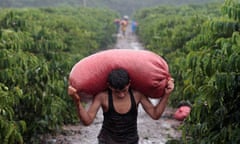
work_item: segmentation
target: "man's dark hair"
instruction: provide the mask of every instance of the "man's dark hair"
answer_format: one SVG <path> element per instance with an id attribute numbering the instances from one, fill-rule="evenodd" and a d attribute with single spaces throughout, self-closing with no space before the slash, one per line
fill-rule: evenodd
<path id="1" fill-rule="evenodd" d="M 128 72 L 125 69 L 120 68 L 112 70 L 108 76 L 108 82 L 111 87 L 115 89 L 121 90 L 123 89 L 129 84 L 130 80 Z"/>

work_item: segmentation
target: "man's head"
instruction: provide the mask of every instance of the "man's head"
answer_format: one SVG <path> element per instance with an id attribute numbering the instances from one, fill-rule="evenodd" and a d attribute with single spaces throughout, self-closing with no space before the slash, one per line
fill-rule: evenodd
<path id="1" fill-rule="evenodd" d="M 120 90 L 124 89 L 125 87 L 129 85 L 130 81 L 129 75 L 127 71 L 125 69 L 120 68 L 112 70 L 108 76 L 108 82 L 110 87 L 115 89 Z"/>

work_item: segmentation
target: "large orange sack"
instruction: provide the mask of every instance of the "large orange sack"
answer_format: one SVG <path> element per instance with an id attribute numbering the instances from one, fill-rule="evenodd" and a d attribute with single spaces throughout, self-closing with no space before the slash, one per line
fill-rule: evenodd
<path id="1" fill-rule="evenodd" d="M 84 93 L 90 95 L 91 97 L 107 89 L 107 79 L 108 75 L 113 69 L 118 68 L 123 68 L 127 70 L 130 76 L 131 80 L 131 84 L 132 88 L 141 92 L 145 95 L 152 98 L 159 98 L 164 95 L 164 90 L 167 84 L 168 79 L 170 79 L 169 69 L 167 63 L 163 58 L 156 54 L 152 52 L 145 50 L 116 49 L 112 49 L 99 52 L 84 58 L 74 65 L 70 73 L 69 80 L 69 85 L 70 85 L 77 89 L 78 93 Z"/>

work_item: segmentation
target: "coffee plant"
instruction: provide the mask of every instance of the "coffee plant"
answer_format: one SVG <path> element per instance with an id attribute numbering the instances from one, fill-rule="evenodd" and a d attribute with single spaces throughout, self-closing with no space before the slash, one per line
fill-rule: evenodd
<path id="1" fill-rule="evenodd" d="M 225 0 L 225 3 L 216 3 L 203 6 L 198 5 L 194 5 L 178 7 L 160 7 L 138 11 L 135 16 L 140 22 L 138 32 L 141 40 L 143 41 L 147 48 L 156 52 L 165 57 L 169 64 L 172 75 L 175 79 L 176 85 L 175 91 L 171 97 L 171 103 L 174 107 L 180 100 L 189 100 L 193 105 L 191 113 L 182 126 L 182 139 L 177 143 L 196 144 L 236 144 L 240 142 L 239 134 L 240 130 L 239 124 L 240 114 L 238 107 L 240 104 L 240 38 L 239 31 L 240 33 L 240 13 L 239 9 L 240 3 L 236 0 Z"/>
<path id="2" fill-rule="evenodd" d="M 4 144 L 23 143 L 40 143 L 39 135 L 50 133 L 55 133 L 60 130 L 62 125 L 66 123 L 74 123 L 78 121 L 75 108 L 71 98 L 67 95 L 68 75 L 73 65 L 84 57 L 97 51 L 101 50 L 114 43 L 116 39 L 112 35 L 115 31 L 115 26 L 113 22 L 117 14 L 110 10 L 104 9 L 58 7 L 52 8 L 36 8 L 0 9 L 0 101 L 0 143 Z"/>

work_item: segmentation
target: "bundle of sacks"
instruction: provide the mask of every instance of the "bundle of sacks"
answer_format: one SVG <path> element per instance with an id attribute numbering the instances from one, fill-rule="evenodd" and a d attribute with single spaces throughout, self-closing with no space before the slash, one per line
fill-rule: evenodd
<path id="1" fill-rule="evenodd" d="M 107 50 L 96 53 L 84 58 L 74 65 L 70 73 L 69 78 L 69 85 L 70 85 L 77 89 L 77 93 L 86 94 L 91 97 L 107 89 L 107 78 L 109 73 L 114 69 L 119 68 L 123 68 L 128 71 L 131 79 L 131 87 L 141 92 L 145 95 L 151 98 L 161 98 L 164 94 L 164 90 L 167 85 L 168 78 L 171 79 L 169 72 L 168 64 L 166 62 L 162 57 L 152 52 L 145 50 L 116 49 L 110 49 L 112 50 Z"/>

